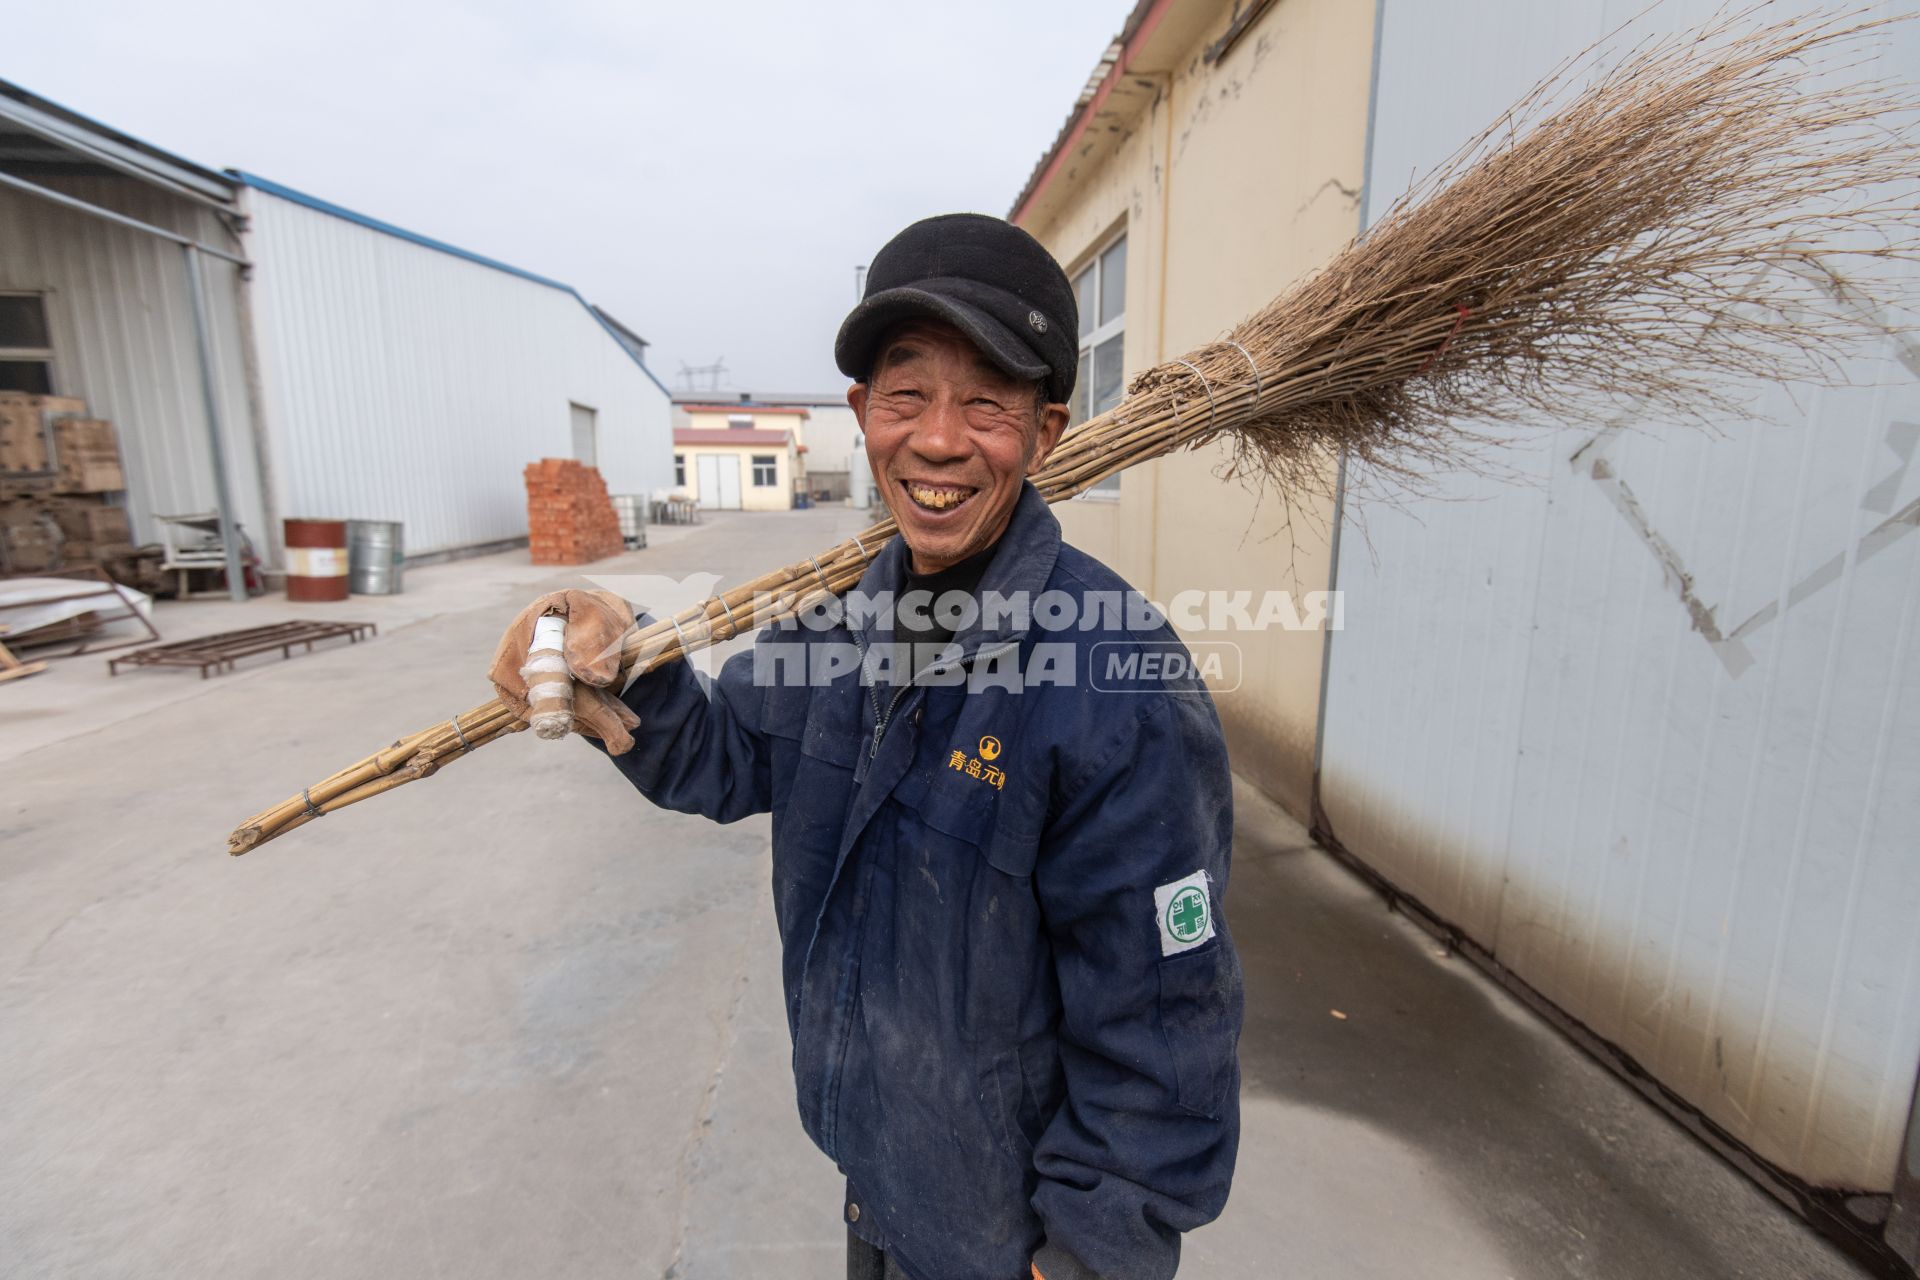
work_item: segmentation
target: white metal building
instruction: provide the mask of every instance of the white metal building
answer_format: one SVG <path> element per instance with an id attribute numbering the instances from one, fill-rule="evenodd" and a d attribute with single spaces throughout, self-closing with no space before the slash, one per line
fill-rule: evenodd
<path id="1" fill-rule="evenodd" d="M 155 516 L 221 510 L 243 527 L 270 566 L 278 562 L 280 523 L 285 517 L 401 520 L 409 556 L 449 553 L 521 539 L 527 532 L 522 467 L 544 456 L 576 457 L 600 467 L 612 493 L 648 493 L 672 481 L 669 396 L 643 364 L 644 342 L 565 285 L 400 229 L 254 177 L 208 170 L 0 80 L 0 289 L 44 316 L 45 349 L 0 352 L 12 373 L 37 360 L 53 393 L 78 396 L 116 425 L 127 472 L 127 504 L 136 540 L 161 540 Z M 201 280 L 199 324 L 189 281 Z"/>
<path id="2" fill-rule="evenodd" d="M 1319 747 L 1316 829 L 1571 1020 L 1599 1051 L 1651 1079 L 1727 1152 L 1806 1207 L 1802 1187 L 1894 1194 L 1894 1244 L 1920 1144 L 1908 1133 L 1920 1050 L 1920 733 L 1920 426 L 1919 348 L 1890 338 L 1857 372 L 1862 389 L 1768 394 L 1769 423 L 1738 424 L 1721 439 L 1690 431 L 1556 432 L 1516 456 L 1522 483 L 1449 477 L 1432 498 L 1365 509 L 1365 537 L 1347 536 L 1336 553 L 1346 626 L 1330 638 Z M 1380 0 L 1365 216 L 1378 217 L 1415 174 L 1435 166 L 1555 67 L 1646 8 L 1637 0 L 1483 0 L 1468 22 L 1451 6 Z M 1895 30 L 1875 72 L 1920 82 L 1920 31 Z M 1711 18 L 1718 0 L 1684 0 L 1648 10 L 1644 23 L 1668 30 Z"/>
<path id="3" fill-rule="evenodd" d="M 280 515 L 401 520 L 410 553 L 429 553 L 517 539 L 527 532 L 521 468 L 542 456 L 572 457 L 599 467 L 612 494 L 648 494 L 671 483 L 669 395 L 645 368 L 628 335 L 567 285 L 458 249 L 248 174 L 239 174 L 252 281 L 253 330 L 259 357 L 271 502 Z"/>

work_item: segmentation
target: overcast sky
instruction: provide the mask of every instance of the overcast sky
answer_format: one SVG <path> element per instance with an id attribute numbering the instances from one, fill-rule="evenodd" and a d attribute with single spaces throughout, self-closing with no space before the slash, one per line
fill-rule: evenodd
<path id="1" fill-rule="evenodd" d="M 826 391 L 845 386 L 830 360 L 832 336 L 854 297 L 854 267 L 916 217 L 963 208 L 1004 215 L 1130 7 L 1128 0 L 944 0 L 940 3 L 780 3 L 758 0 L 706 5 L 567 0 L 543 5 L 400 0 L 295 6 L 169 1 L 22 5 L 9 14 L 0 77 L 212 168 L 236 167 L 572 285 L 651 341 L 650 365 L 675 390 L 680 362 L 701 366 L 724 356 L 731 388 Z"/>

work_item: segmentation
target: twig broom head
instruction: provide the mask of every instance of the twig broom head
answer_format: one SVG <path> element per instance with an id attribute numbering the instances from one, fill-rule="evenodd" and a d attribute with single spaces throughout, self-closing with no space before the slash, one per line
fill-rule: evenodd
<path id="1" fill-rule="evenodd" d="M 1361 240 L 1214 344 L 1137 377 L 1116 417 L 1135 419 L 1221 401 L 1223 389 L 1254 390 L 1246 411 L 1191 431 L 1192 443 L 1223 436 L 1233 444 L 1233 473 L 1257 477 L 1283 498 L 1321 493 L 1339 454 L 1378 476 L 1413 478 L 1472 460 L 1489 424 L 1566 425 L 1606 419 L 1630 400 L 1648 417 L 1710 424 L 1742 412 L 1757 383 L 1834 379 L 1840 357 L 1877 338 L 1912 295 L 1920 150 L 1913 144 L 1912 100 L 1890 85 L 1857 79 L 1864 56 L 1895 20 L 1824 14 L 1758 25 L 1751 10 L 1619 53 L 1599 44 L 1568 64 L 1396 203 Z"/>

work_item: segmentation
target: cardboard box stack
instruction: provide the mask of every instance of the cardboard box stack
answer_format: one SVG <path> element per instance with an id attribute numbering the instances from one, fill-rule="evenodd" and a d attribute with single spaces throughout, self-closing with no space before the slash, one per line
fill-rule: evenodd
<path id="1" fill-rule="evenodd" d="M 117 501 L 126 485 L 113 424 L 88 417 L 85 403 L 79 399 L 0 392 L 0 572 L 27 573 L 98 564 L 111 569 L 135 555 L 126 508 Z"/>
<path id="2" fill-rule="evenodd" d="M 586 563 L 620 553 L 624 544 L 617 516 L 599 471 L 574 460 L 548 458 L 527 466 L 524 473 L 528 497 L 529 539 L 533 564 L 573 565 Z"/>
<path id="3" fill-rule="evenodd" d="M 112 424 L 105 421 L 75 417 L 62 419 L 54 424 L 59 465 L 56 492 L 74 494 L 95 494 L 123 491 L 126 487 L 116 438 Z"/>
<path id="4" fill-rule="evenodd" d="M 9 490 L 5 495 L 12 498 L 14 489 L 52 489 L 51 476 L 43 476 L 44 484 L 36 486 L 29 482 L 39 474 L 47 472 L 50 464 L 46 438 L 49 425 L 56 429 L 62 421 L 85 416 L 85 401 L 68 397 L 36 396 L 13 392 L 0 392 L 0 473 L 6 473 Z"/>

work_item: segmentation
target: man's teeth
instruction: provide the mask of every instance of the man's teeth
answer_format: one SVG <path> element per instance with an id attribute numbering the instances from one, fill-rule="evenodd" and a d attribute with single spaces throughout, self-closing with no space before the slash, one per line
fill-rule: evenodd
<path id="1" fill-rule="evenodd" d="M 958 505 L 971 497 L 975 490 L 968 488 L 940 488 L 909 483 L 907 487 L 909 494 L 918 505 L 935 509 L 947 509 Z"/>

